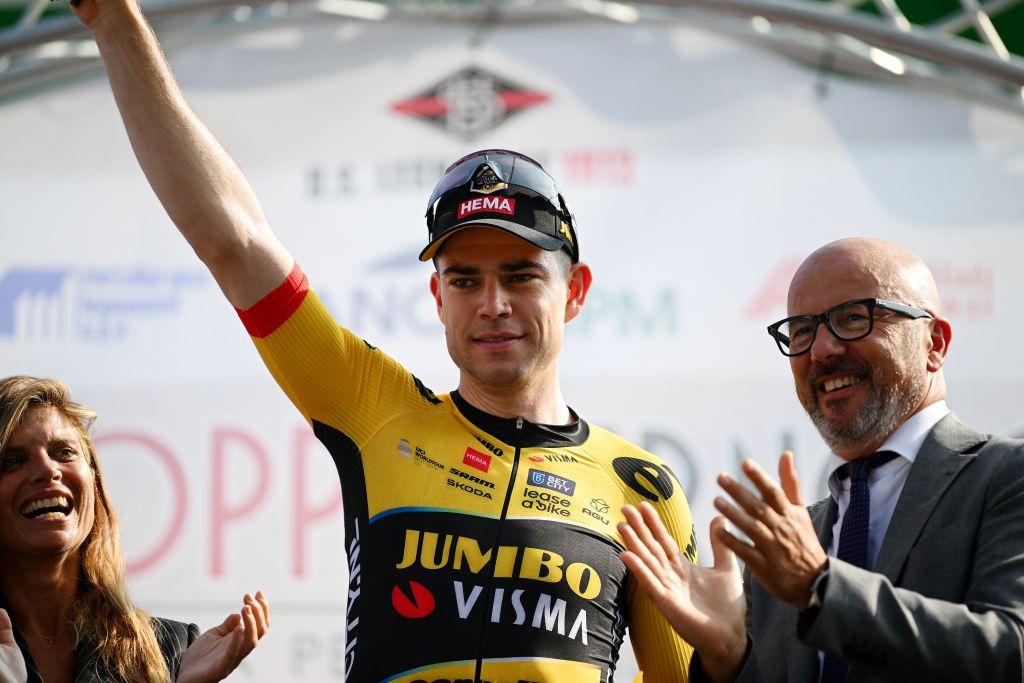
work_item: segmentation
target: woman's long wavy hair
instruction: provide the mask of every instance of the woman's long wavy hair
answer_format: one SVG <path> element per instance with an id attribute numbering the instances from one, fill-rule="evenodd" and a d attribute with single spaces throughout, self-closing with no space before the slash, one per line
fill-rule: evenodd
<path id="1" fill-rule="evenodd" d="M 124 563 L 120 552 L 118 522 L 114 509 L 107 495 L 101 470 L 89 432 L 97 414 L 83 405 L 71 401 L 68 387 L 60 380 L 19 376 L 0 379 L 0 454 L 4 450 L 29 409 L 47 405 L 57 410 L 78 433 L 95 481 L 94 523 L 80 549 L 79 588 L 69 611 L 69 624 L 78 641 L 94 644 L 98 667 L 117 675 L 120 680 L 170 683 L 170 671 L 161 653 L 151 616 L 134 606 L 128 595 L 124 577 Z"/>

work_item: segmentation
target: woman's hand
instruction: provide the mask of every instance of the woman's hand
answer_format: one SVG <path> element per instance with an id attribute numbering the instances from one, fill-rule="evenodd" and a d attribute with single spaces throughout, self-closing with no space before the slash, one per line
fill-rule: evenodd
<path id="1" fill-rule="evenodd" d="M 214 683 L 227 677 L 253 649 L 269 627 L 269 604 L 260 590 L 253 596 L 246 594 L 241 612 L 229 615 L 220 625 L 207 631 L 188 648 L 182 658 L 177 679 L 178 683 Z"/>
<path id="2" fill-rule="evenodd" d="M 27 670 L 25 660 L 14 638 L 13 624 L 6 610 L 0 608 L 0 683 L 27 683 Z"/>

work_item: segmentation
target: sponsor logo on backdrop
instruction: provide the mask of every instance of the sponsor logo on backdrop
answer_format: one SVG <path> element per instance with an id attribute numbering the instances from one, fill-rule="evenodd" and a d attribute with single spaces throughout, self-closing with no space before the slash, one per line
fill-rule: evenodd
<path id="1" fill-rule="evenodd" d="M 72 340 L 98 342 L 120 341 L 128 338 L 134 325 L 145 321 L 179 314 L 184 294 L 204 287 L 210 281 L 204 270 L 191 269 L 114 268 L 102 270 L 90 269 L 13 267 L 0 274 L 0 338 L 19 338 L 37 340 Z"/>
<path id="2" fill-rule="evenodd" d="M 933 272 L 942 297 L 944 314 L 951 317 L 982 319 L 991 319 L 994 315 L 994 274 L 991 265 L 980 263 L 953 263 L 928 263 Z M 776 264 L 759 285 L 751 297 L 744 312 L 748 318 L 771 322 L 786 315 L 788 288 L 794 274 L 802 261 L 802 257 L 787 257 Z"/>
<path id="3" fill-rule="evenodd" d="M 780 311 L 785 313 L 789 283 L 804 257 L 788 257 L 776 265 L 760 284 L 748 303 L 745 310 L 745 314 L 748 318 L 763 320 L 767 323 L 774 321 Z"/>
<path id="4" fill-rule="evenodd" d="M 548 101 L 548 94 L 532 90 L 477 67 L 468 67 L 444 79 L 417 95 L 393 104 L 391 109 L 396 113 L 415 117 L 438 127 L 453 135 L 469 141 L 493 129 L 512 116 Z"/>
<path id="5" fill-rule="evenodd" d="M 362 163 L 322 160 L 310 163 L 304 170 L 303 186 L 309 199 L 317 201 L 342 200 L 363 197 L 385 198 L 398 194 L 414 194 L 425 199 L 454 158 L 447 156 L 427 156 L 418 155 L 384 159 L 370 163 Z M 533 149 L 522 150 L 539 162 L 563 185 L 581 188 L 587 187 L 628 189 L 636 185 L 637 163 L 633 151 L 627 148 L 582 147 L 557 150 Z"/>
<path id="6" fill-rule="evenodd" d="M 944 316 L 956 319 L 990 319 L 994 318 L 995 278 L 992 266 L 981 263 L 928 263 L 935 277 L 942 299 Z"/>
<path id="7" fill-rule="evenodd" d="M 469 466 L 479 470 L 485 473 L 488 472 L 491 459 L 490 455 L 484 454 L 467 446 L 463 459 L 463 463 Z"/>

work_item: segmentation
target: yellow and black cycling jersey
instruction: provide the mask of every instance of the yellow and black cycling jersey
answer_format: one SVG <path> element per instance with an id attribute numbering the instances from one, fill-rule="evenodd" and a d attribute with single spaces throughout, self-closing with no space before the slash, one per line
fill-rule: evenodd
<path id="1" fill-rule="evenodd" d="M 629 576 L 618 556 L 623 546 L 616 528 L 622 504 L 650 500 L 691 559 L 697 554 L 692 519 L 678 479 L 661 460 L 613 434 L 581 419 L 563 427 L 495 417 L 471 406 L 456 392 L 436 396 L 391 358 L 336 324 L 296 266 L 286 282 L 241 316 L 268 368 L 333 457 L 342 483 L 349 573 L 345 670 L 349 681 L 536 683 L 585 683 L 611 680 L 627 624 L 646 683 L 685 680 L 691 649 L 675 633 Z"/>

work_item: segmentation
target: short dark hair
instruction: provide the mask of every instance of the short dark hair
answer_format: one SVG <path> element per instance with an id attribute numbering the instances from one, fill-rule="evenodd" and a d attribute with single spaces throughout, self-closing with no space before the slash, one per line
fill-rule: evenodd
<path id="1" fill-rule="evenodd" d="M 559 270 L 563 277 L 567 277 L 573 264 L 573 257 L 565 248 L 556 250 L 555 259 L 559 266 Z M 439 272 L 438 259 L 443 249 L 443 245 L 431 258 L 435 271 Z"/>

